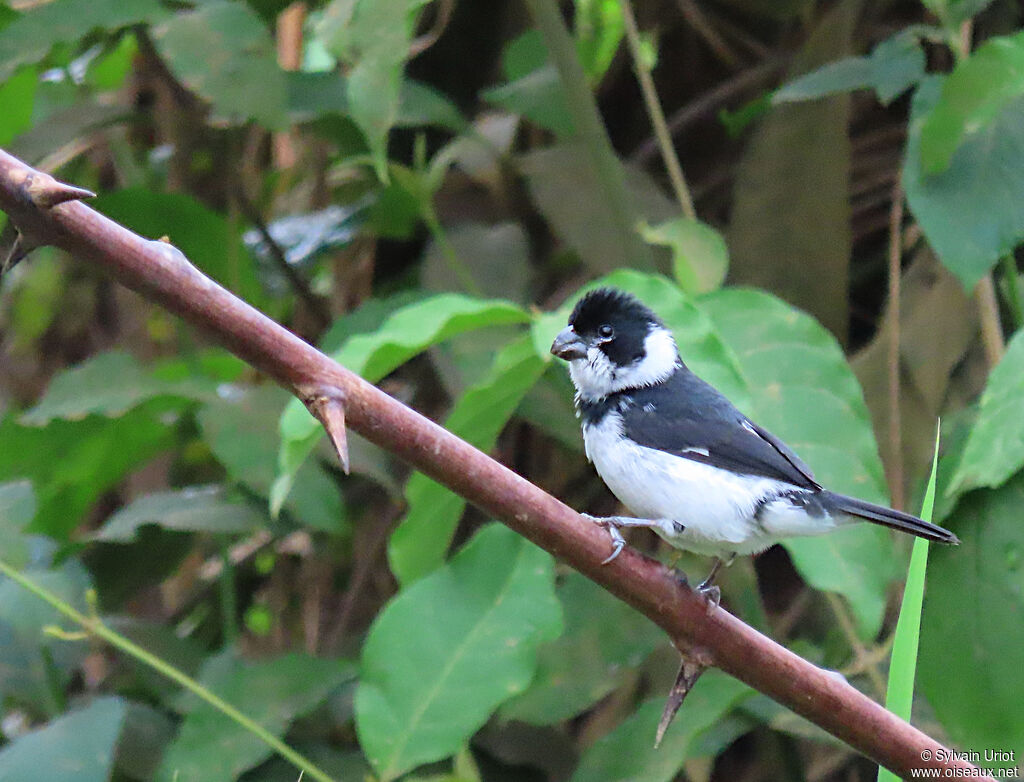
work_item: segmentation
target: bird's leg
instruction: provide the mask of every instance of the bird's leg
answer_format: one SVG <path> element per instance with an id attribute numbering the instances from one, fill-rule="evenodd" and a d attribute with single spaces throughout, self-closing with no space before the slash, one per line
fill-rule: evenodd
<path id="1" fill-rule="evenodd" d="M 713 583 L 718 572 L 724 564 L 726 567 L 730 566 L 737 556 L 734 551 L 725 561 L 718 557 L 714 557 L 712 568 L 709 574 L 701 583 L 696 586 L 696 591 L 706 597 L 711 607 L 718 607 L 721 597 L 720 588 Z"/>
<path id="2" fill-rule="evenodd" d="M 611 562 L 620 554 L 626 543 L 620 531 L 624 527 L 636 527 L 657 528 L 671 534 L 680 532 L 682 525 L 667 519 L 652 520 L 618 516 L 602 517 L 596 517 L 589 514 L 580 514 L 593 522 L 608 529 L 613 545 L 612 554 L 601 563 L 606 564 Z"/>

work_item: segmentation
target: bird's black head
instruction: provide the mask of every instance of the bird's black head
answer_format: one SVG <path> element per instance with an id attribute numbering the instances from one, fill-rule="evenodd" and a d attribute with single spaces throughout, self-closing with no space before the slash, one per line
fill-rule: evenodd
<path id="1" fill-rule="evenodd" d="M 632 295 L 612 288 L 600 288 L 586 294 L 575 305 L 567 326 L 556 338 L 551 348 L 553 354 L 570 362 L 570 372 L 578 390 L 585 396 L 600 397 L 625 388 L 650 385 L 663 379 L 673 372 L 679 361 L 672 335 L 652 311 Z"/>

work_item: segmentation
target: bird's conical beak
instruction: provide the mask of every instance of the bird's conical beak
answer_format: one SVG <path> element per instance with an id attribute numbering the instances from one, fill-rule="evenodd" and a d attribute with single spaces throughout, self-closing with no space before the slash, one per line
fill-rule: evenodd
<path id="1" fill-rule="evenodd" d="M 573 330 L 572 327 L 565 327 L 556 337 L 551 347 L 551 353 L 557 357 L 569 361 L 587 357 L 587 348 L 585 344 Z"/>

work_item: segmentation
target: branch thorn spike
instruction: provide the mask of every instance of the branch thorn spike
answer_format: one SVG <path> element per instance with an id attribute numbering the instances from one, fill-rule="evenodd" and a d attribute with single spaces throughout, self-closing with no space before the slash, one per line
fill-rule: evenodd
<path id="1" fill-rule="evenodd" d="M 47 174 L 35 171 L 29 178 L 25 186 L 27 194 L 33 203 L 39 208 L 48 209 L 65 202 L 95 197 L 96 194 L 89 190 L 64 183 Z"/>
<path id="2" fill-rule="evenodd" d="M 347 442 L 347 433 L 343 398 L 339 391 L 330 393 L 318 393 L 308 397 L 304 397 L 304 402 L 312 414 L 320 421 L 327 433 L 334 447 L 343 471 L 347 476 L 350 472 L 350 463 Z"/>
<path id="3" fill-rule="evenodd" d="M 671 724 L 683 702 L 700 676 L 706 670 L 707 665 L 688 657 L 684 654 L 681 659 L 680 668 L 674 684 L 670 691 L 657 729 L 654 747 L 658 748 L 668 728 Z"/>

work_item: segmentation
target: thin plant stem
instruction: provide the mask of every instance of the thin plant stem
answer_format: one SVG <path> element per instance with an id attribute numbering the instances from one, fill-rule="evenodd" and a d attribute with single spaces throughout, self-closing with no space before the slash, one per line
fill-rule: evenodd
<path id="1" fill-rule="evenodd" d="M 974 291 L 974 297 L 978 307 L 982 338 L 987 363 L 990 369 L 999 363 L 1005 350 L 1005 342 L 1000 321 L 998 305 L 992 273 L 988 271 L 979 282 Z M 973 19 L 967 19 L 960 26 L 950 45 L 958 62 L 962 62 L 970 56 L 973 34 Z"/>
<path id="2" fill-rule="evenodd" d="M 1020 329 L 1024 324 L 1024 305 L 1022 305 L 1022 299 L 1019 276 L 1013 254 L 1011 253 L 1003 257 L 1000 262 L 1005 282 L 1006 297 L 1008 308 L 1013 319 L 1014 330 Z"/>
<path id="3" fill-rule="evenodd" d="M 696 219 L 696 214 L 692 198 L 683 173 L 654 83 L 650 66 L 643 57 L 639 29 L 629 0 L 618 0 L 623 16 L 627 43 L 648 114 L 677 200 L 683 213 L 687 218 Z"/>
<path id="4" fill-rule="evenodd" d="M 975 300 L 979 309 L 979 313 L 983 344 L 987 361 L 989 368 L 994 367 L 1001 359 L 1005 350 L 1005 344 L 999 317 L 999 310 L 991 271 L 985 275 L 978 283 L 974 293 Z"/>
<path id="5" fill-rule="evenodd" d="M 892 192 L 889 232 L 889 271 L 888 288 L 890 329 L 887 361 L 888 377 L 889 427 L 889 469 L 891 497 L 894 509 L 904 508 L 904 480 L 902 450 L 900 394 L 901 276 L 903 197 L 902 185 L 898 180 Z"/>
<path id="6" fill-rule="evenodd" d="M 272 734 L 263 727 L 195 680 L 157 656 L 106 626 L 96 614 L 86 616 L 49 590 L 36 583 L 0 559 L 0 572 L 80 626 L 87 632 L 152 668 L 162 675 L 185 688 L 252 734 L 317 782 L 335 782 L 328 774 Z M 56 631 L 58 637 L 78 637 Z"/>
<path id="7" fill-rule="evenodd" d="M 874 659 L 870 651 L 861 641 L 857 633 L 854 623 L 841 599 L 832 592 L 824 592 L 825 596 L 844 633 L 853 651 L 858 668 L 861 668 L 870 680 L 878 696 L 883 697 L 886 691 L 886 682 L 878 667 L 878 660 Z"/>
<path id="8" fill-rule="evenodd" d="M 237 605 L 235 583 L 235 569 L 232 561 L 229 541 L 226 539 L 221 542 L 221 555 L 222 567 L 218 577 L 220 596 L 220 607 L 222 614 L 222 626 L 225 643 L 233 643 L 239 635 L 239 628 L 237 618 Z"/>

